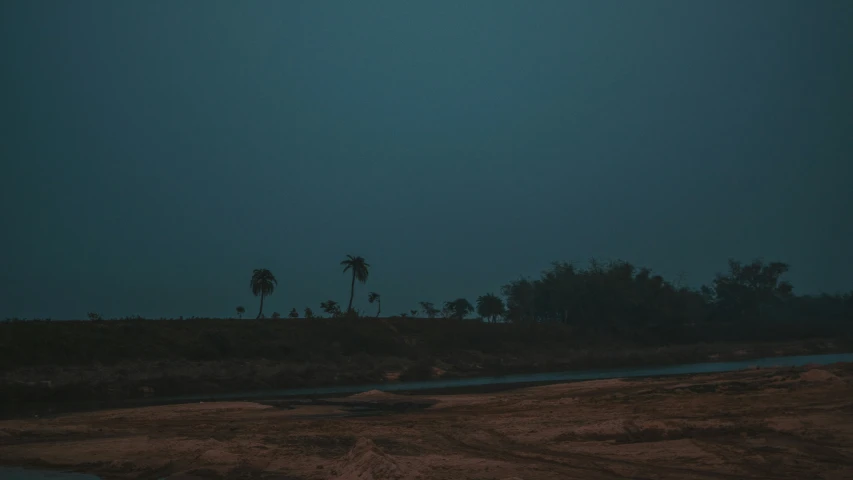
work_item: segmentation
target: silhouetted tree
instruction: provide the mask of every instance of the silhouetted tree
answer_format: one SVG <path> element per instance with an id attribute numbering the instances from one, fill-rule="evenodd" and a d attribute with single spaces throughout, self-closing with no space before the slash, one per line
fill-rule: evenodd
<path id="1" fill-rule="evenodd" d="M 245 312 L 245 307 L 241 306 L 237 306 L 236 309 L 237 315 L 238 313 L 238 318 L 242 318 L 242 314 L 246 313 Z"/>
<path id="2" fill-rule="evenodd" d="M 576 268 L 571 264 L 556 262 L 536 280 L 521 278 L 504 286 L 502 292 L 506 298 L 507 308 L 506 318 L 514 322 L 558 322 L 573 325 L 578 335 L 590 335 L 606 338 L 618 337 L 640 342 L 653 342 L 669 341 L 681 338 L 686 327 L 706 318 L 708 309 L 701 293 L 685 288 L 676 288 L 658 275 L 652 275 L 649 269 L 638 269 L 628 262 L 616 261 L 606 263 L 592 260 L 587 268 Z"/>
<path id="3" fill-rule="evenodd" d="M 341 310 L 339 305 L 336 301 L 330 300 L 321 303 L 321 309 L 327 314 L 333 317 L 339 317 L 341 314 Z"/>
<path id="4" fill-rule="evenodd" d="M 272 294 L 277 285 L 277 281 L 273 274 L 267 269 L 254 269 L 250 284 L 252 292 L 255 296 L 260 296 L 260 307 L 258 316 L 255 318 L 261 318 L 263 315 L 263 308 L 264 298 Z"/>
<path id="5" fill-rule="evenodd" d="M 306 307 L 304 310 L 304 318 L 309 319 L 314 318 L 314 314 L 312 309 L 310 307 Z"/>
<path id="6" fill-rule="evenodd" d="M 100 315 L 100 314 L 93 312 L 89 312 L 87 315 L 90 321 L 95 321 L 102 320 L 102 318 Z"/>
<path id="7" fill-rule="evenodd" d="M 352 311 L 352 304 L 354 296 L 354 289 L 356 280 L 364 284 L 368 280 L 370 266 L 363 257 L 359 256 L 347 255 L 347 258 L 339 263 L 344 266 L 343 273 L 351 270 L 352 274 L 351 293 L 347 311 Z"/>
<path id="8" fill-rule="evenodd" d="M 780 280 L 781 276 L 787 272 L 789 268 L 788 264 L 781 262 L 775 262 L 765 263 L 759 259 L 747 264 L 729 259 L 729 272 L 725 274 L 718 274 L 713 283 L 714 301 L 720 314 L 734 318 L 747 318 L 760 319 L 763 308 L 776 305 L 792 297 L 793 287 L 789 282 Z"/>
<path id="9" fill-rule="evenodd" d="M 296 308 L 292 308 L 292 309 L 289 313 L 289 317 L 292 318 L 298 318 L 299 316 L 299 314 Z"/>
<path id="10" fill-rule="evenodd" d="M 417 316 L 418 312 L 418 310 L 417 309 L 413 309 L 409 312 L 413 317 Z"/>
<path id="11" fill-rule="evenodd" d="M 474 308 L 469 301 L 463 298 L 459 298 L 452 301 L 445 302 L 445 308 L 451 312 L 451 318 L 462 319 L 470 313 L 474 312 Z"/>
<path id="12" fill-rule="evenodd" d="M 535 295 L 534 290 L 538 286 L 526 278 L 521 278 L 502 287 L 502 293 L 507 299 L 506 309 L 508 318 L 515 322 L 534 319 L 534 303 Z"/>
<path id="13" fill-rule="evenodd" d="M 271 316 L 274 319 L 279 319 L 281 316 L 279 312 L 273 312 Z"/>
<path id="14" fill-rule="evenodd" d="M 434 304 L 431 302 L 422 301 L 424 302 L 419 302 L 423 313 L 429 318 L 434 318 L 441 312 L 435 308 Z"/>
<path id="15" fill-rule="evenodd" d="M 494 323 L 498 317 L 503 316 L 506 310 L 502 299 L 491 293 L 478 297 L 477 302 L 477 313 L 481 317 Z"/>
<path id="16" fill-rule="evenodd" d="M 380 316 L 381 312 L 381 297 L 379 293 L 374 292 L 370 292 L 368 298 L 369 303 L 374 304 L 372 303 L 376 302 L 378 306 L 377 314 L 376 315 L 377 319 Z"/>

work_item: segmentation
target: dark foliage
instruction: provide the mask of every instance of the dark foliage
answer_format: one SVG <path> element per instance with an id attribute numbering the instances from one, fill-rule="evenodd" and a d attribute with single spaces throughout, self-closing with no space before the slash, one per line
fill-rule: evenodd
<path id="1" fill-rule="evenodd" d="M 449 318 L 459 319 L 463 319 L 469 314 L 474 312 L 475 310 L 472 304 L 467 299 L 459 298 L 454 300 L 445 302 L 444 307 L 445 311 L 449 313 Z"/>
<path id="2" fill-rule="evenodd" d="M 402 381 L 422 381 L 431 379 L 433 376 L 433 367 L 430 361 L 420 361 L 406 368 L 400 375 L 399 379 Z"/>
<path id="3" fill-rule="evenodd" d="M 480 315 L 495 322 L 464 318 L 475 309 L 465 298 L 447 302 L 441 312 L 445 318 L 373 319 L 343 314 L 336 301 L 322 302 L 321 309 L 332 318 L 318 318 L 307 308 L 304 315 L 310 322 L 198 319 L 175 321 L 137 319 L 103 320 L 93 314 L 94 321 L 0 321 L 0 370 L 39 365 L 113 365 L 124 361 L 264 359 L 298 362 L 335 361 L 356 355 L 416 360 L 472 352 L 499 357 L 567 352 L 578 349 L 612 352 L 620 349 L 723 342 L 780 342 L 819 338 L 850 339 L 853 335 L 853 293 L 796 296 L 793 287 L 782 278 L 789 267 L 782 263 L 757 261 L 747 264 L 731 261 L 728 272 L 718 275 L 709 286 L 696 289 L 673 285 L 651 271 L 623 262 L 604 264 L 593 262 L 585 269 L 557 262 L 537 279 L 519 279 L 504 286 L 505 306 L 497 295 L 485 294 L 477 302 Z M 420 304 L 427 317 L 436 317 L 439 313 L 429 301 Z"/>
<path id="4" fill-rule="evenodd" d="M 633 344 L 646 345 L 716 341 L 790 340 L 820 336 L 848 335 L 853 329 L 853 306 L 849 295 L 796 296 L 790 283 L 780 278 L 789 270 L 786 263 L 755 261 L 745 264 L 730 259 L 728 272 L 716 276 L 711 286 L 704 286 L 697 290 L 674 285 L 648 270 L 620 261 L 603 264 L 593 260 L 586 269 L 565 263 L 556 263 L 536 280 L 521 278 L 504 286 L 502 292 L 507 299 L 506 320 L 516 323 L 558 323 L 572 327 L 578 336 L 591 339 L 628 341 Z"/>

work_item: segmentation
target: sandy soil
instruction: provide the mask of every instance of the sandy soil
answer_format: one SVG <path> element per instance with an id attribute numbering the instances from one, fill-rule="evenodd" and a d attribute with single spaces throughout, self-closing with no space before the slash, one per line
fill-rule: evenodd
<path id="1" fill-rule="evenodd" d="M 229 478 L 395 480 L 434 479 L 804 479 L 853 479 L 853 364 L 819 368 L 754 370 L 732 373 L 633 381 L 607 380 L 529 388 L 499 393 L 439 396 L 404 396 L 372 391 L 322 404 L 202 403 L 72 414 L 51 418 L 0 421 L 0 465 L 62 467 L 99 474 L 108 479 L 180 479 Z M 365 415 L 371 405 L 386 408 L 383 414 Z"/>

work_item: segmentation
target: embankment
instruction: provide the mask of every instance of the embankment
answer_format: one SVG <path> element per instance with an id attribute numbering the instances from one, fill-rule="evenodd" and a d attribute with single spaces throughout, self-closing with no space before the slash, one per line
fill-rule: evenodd
<path id="1" fill-rule="evenodd" d="M 749 342 L 658 344 L 652 341 L 625 342 L 602 335 L 582 334 L 562 325 L 535 325 L 488 324 L 469 320 L 417 319 L 311 319 L 246 320 L 196 319 L 183 321 L 129 320 L 114 321 L 22 322 L 0 323 L 0 397 L 6 410 L 37 403 L 47 404 L 75 401 L 114 401 L 200 393 L 208 394 L 321 386 L 361 384 L 449 377 L 663 365 L 853 351 L 853 342 L 846 338 L 816 339 L 788 342 Z"/>

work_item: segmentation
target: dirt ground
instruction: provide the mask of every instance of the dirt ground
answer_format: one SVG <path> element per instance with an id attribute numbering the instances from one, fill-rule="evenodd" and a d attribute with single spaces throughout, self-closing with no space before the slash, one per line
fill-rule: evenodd
<path id="1" fill-rule="evenodd" d="M 70 414 L 51 418 L 0 421 L 0 465 L 64 468 L 98 474 L 107 479 L 156 479 L 185 480 L 210 478 L 396 480 L 433 479 L 584 479 L 853 479 L 853 364 L 841 364 L 828 367 L 753 370 L 731 373 L 627 381 L 605 380 L 536 387 L 498 393 L 437 396 L 407 396 L 372 391 L 328 402 L 202 403 Z"/>

